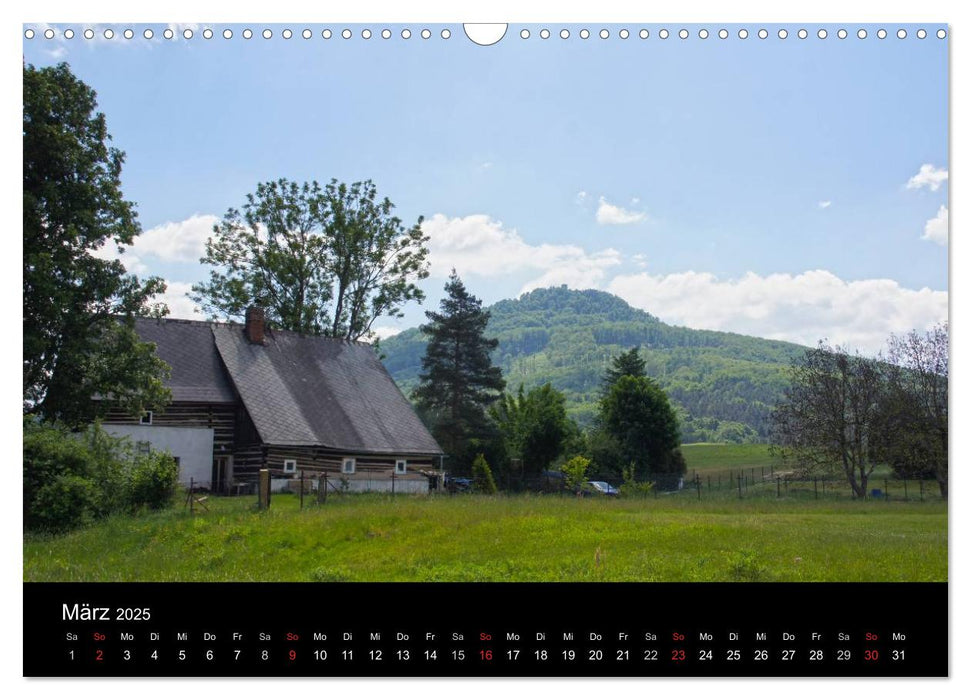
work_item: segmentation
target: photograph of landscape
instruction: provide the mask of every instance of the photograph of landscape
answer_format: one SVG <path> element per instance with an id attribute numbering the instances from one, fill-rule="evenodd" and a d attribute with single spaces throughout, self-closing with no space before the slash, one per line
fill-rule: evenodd
<path id="1" fill-rule="evenodd" d="M 948 37 L 935 26 L 812 25 L 510 25 L 471 38 L 462 25 L 24 25 L 23 58 L 23 582 L 944 582 L 948 580 L 949 235 Z"/>

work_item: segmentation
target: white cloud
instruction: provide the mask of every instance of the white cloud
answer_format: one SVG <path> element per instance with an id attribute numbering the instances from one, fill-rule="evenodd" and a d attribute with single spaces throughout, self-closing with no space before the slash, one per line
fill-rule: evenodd
<path id="1" fill-rule="evenodd" d="M 579 204 L 585 204 L 588 196 L 588 192 L 582 190 L 577 193 L 576 198 L 576 202 Z"/>
<path id="2" fill-rule="evenodd" d="M 820 201 L 818 204 L 819 208 L 824 209 L 828 208 L 832 205 L 832 201 L 826 200 L 824 201 Z"/>
<path id="3" fill-rule="evenodd" d="M 515 229 L 505 228 L 502 223 L 482 214 L 451 218 L 438 212 L 422 224 L 422 229 L 430 238 L 429 244 L 432 275 L 444 278 L 453 267 L 462 275 L 471 274 L 492 278 L 514 274 L 540 273 L 538 277 L 527 283 L 523 291 L 543 286 L 566 284 L 574 288 L 597 287 L 603 280 L 607 269 L 621 263 L 620 252 L 611 248 L 590 252 L 579 246 L 566 244 L 548 244 L 532 245 L 526 242 Z"/>
<path id="4" fill-rule="evenodd" d="M 396 335 L 402 332 L 402 329 L 388 326 L 372 327 L 372 333 L 380 339 L 385 339 Z"/>
<path id="5" fill-rule="evenodd" d="M 145 275 L 149 272 L 148 268 L 141 260 L 138 256 L 132 253 L 130 247 L 121 252 L 118 246 L 113 242 L 109 242 L 100 247 L 91 251 L 92 256 L 100 259 L 109 260 L 119 260 L 122 264 L 128 273 L 138 275 Z"/>
<path id="6" fill-rule="evenodd" d="M 941 205 L 936 216 L 926 222 L 924 232 L 922 239 L 929 240 L 944 246 L 948 244 L 949 216 L 948 207 Z"/>
<path id="7" fill-rule="evenodd" d="M 730 331 L 813 346 L 822 338 L 873 354 L 883 348 L 889 334 L 926 329 L 948 317 L 948 295 L 946 291 L 906 289 L 890 279 L 872 279 L 848 282 L 825 270 L 812 270 L 796 275 L 784 274 L 758 275 L 751 272 L 736 280 L 721 280 L 711 274 L 691 271 L 659 276 L 643 273 L 615 277 L 606 288 L 633 305 L 653 313 L 666 322 L 697 328 Z"/>
<path id="8" fill-rule="evenodd" d="M 636 223 L 646 220 L 646 215 L 642 212 L 636 212 L 628 210 L 616 205 L 610 204 L 602 195 L 599 200 L 599 205 L 596 215 L 596 219 L 599 224 L 606 225 L 622 225 Z"/>
<path id="9" fill-rule="evenodd" d="M 153 300 L 166 303 L 170 309 L 169 317 L 179 319 L 187 319 L 204 320 L 205 316 L 198 307 L 187 295 L 191 291 L 192 283 L 166 281 L 167 289 L 164 294 L 158 296 Z"/>
<path id="10" fill-rule="evenodd" d="M 906 185 L 907 189 L 919 189 L 923 187 L 928 187 L 932 192 L 938 190 L 943 182 L 947 181 L 949 174 L 947 170 L 935 168 L 932 164 L 923 164 L 920 168 L 918 173 L 910 178 Z"/>
<path id="11" fill-rule="evenodd" d="M 213 226 L 220 221 L 219 217 L 207 214 L 203 215 L 196 214 L 180 222 L 167 222 L 145 231 L 135 239 L 131 251 L 138 256 L 153 255 L 164 261 L 197 262 L 204 253 L 206 240 L 213 235 Z"/>
<path id="12" fill-rule="evenodd" d="M 105 259 L 119 258 L 129 273 L 143 275 L 148 273 L 148 266 L 142 261 L 147 255 L 168 262 L 198 262 L 204 252 L 206 240 L 211 236 L 213 227 L 220 220 L 215 215 L 197 215 L 179 222 L 168 222 L 152 228 L 135 237 L 133 245 L 125 247 L 124 252 L 119 252 L 118 246 L 112 242 L 105 245 L 92 253 L 97 257 Z"/>

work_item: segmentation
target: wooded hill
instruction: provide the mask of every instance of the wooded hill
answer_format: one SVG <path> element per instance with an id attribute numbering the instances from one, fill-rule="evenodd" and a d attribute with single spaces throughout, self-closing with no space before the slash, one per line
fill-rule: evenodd
<path id="1" fill-rule="evenodd" d="M 647 312 L 633 308 L 619 297 L 597 290 L 577 291 L 561 287 L 535 290 L 516 299 L 500 301 L 490 307 L 491 317 L 486 335 L 500 339 L 493 358 L 507 380 L 507 391 L 516 391 L 521 383 L 528 389 L 548 382 L 566 395 L 568 412 L 583 426 L 590 424 L 595 416 L 601 377 L 612 357 L 638 344 L 647 363 L 647 373 L 658 381 L 679 411 L 683 442 L 765 442 L 769 436 L 769 412 L 787 384 L 785 373 L 791 359 L 806 349 L 795 344 L 730 333 L 692 329 L 665 324 Z M 386 367 L 407 396 L 416 385 L 426 342 L 418 329 L 410 329 L 380 343 Z"/>

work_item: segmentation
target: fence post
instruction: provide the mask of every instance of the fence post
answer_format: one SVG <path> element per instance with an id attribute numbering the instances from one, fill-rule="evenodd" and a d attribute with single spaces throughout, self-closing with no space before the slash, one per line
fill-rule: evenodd
<path id="1" fill-rule="evenodd" d="M 904 500 L 907 501 L 909 500 L 908 495 L 907 481 L 906 478 L 903 482 L 904 489 L 904 493 L 905 495 Z"/>
<path id="2" fill-rule="evenodd" d="M 885 500 L 888 501 L 890 500 L 888 482 L 887 478 L 886 480 L 885 478 L 884 483 L 885 489 L 884 487 Z"/>
<path id="3" fill-rule="evenodd" d="M 777 498 L 781 498 L 781 477 L 776 477 L 777 483 Z"/>
<path id="4" fill-rule="evenodd" d="M 194 479 L 190 476 L 189 495 L 189 504 L 190 514 L 194 514 L 194 501 L 195 503 L 194 494 Z"/>
<path id="5" fill-rule="evenodd" d="M 924 491 L 923 480 L 922 478 L 919 482 L 920 486 L 920 499 L 922 503 L 924 500 Z"/>
<path id="6" fill-rule="evenodd" d="M 270 498 L 270 478 L 269 469 L 259 469 L 259 510 L 266 510 L 269 508 Z"/>
<path id="7" fill-rule="evenodd" d="M 818 479 L 814 477 L 814 489 L 815 499 L 817 499 L 818 501 L 819 496 L 818 489 L 817 480 Z"/>
<path id="8" fill-rule="evenodd" d="M 709 491 L 711 491 L 711 480 L 710 473 L 707 478 L 707 483 Z"/>
<path id="9" fill-rule="evenodd" d="M 304 496 L 304 472 L 302 469 L 300 472 L 300 510 L 303 506 Z"/>
<path id="10" fill-rule="evenodd" d="M 788 495 L 788 476 L 787 474 L 784 480 L 786 494 Z"/>
<path id="11" fill-rule="evenodd" d="M 742 497 L 742 476 L 738 474 L 737 478 L 738 490 L 738 496 L 740 500 Z"/>
<path id="12" fill-rule="evenodd" d="M 697 472 L 695 478 L 696 487 L 698 498 L 698 500 L 701 500 L 701 481 L 699 476 L 698 478 Z"/>

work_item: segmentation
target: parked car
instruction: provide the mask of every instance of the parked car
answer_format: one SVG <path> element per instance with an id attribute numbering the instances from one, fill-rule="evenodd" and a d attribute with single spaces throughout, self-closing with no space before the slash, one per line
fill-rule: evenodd
<path id="1" fill-rule="evenodd" d="M 447 475 L 445 479 L 445 487 L 448 492 L 453 493 L 457 493 L 468 492 L 472 490 L 473 480 L 469 478 L 459 477 L 453 477 Z"/>
<path id="2" fill-rule="evenodd" d="M 601 495 L 614 497 L 618 497 L 620 494 L 619 490 L 615 487 L 604 481 L 588 481 L 584 490 L 585 495 Z"/>

